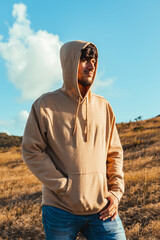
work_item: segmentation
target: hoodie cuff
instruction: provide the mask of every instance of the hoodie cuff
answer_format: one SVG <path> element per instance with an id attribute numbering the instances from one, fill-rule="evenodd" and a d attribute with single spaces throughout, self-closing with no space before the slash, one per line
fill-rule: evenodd
<path id="1" fill-rule="evenodd" d="M 109 192 L 111 193 L 117 198 L 120 203 L 121 198 L 123 195 L 123 193 L 122 192 L 110 191 Z"/>

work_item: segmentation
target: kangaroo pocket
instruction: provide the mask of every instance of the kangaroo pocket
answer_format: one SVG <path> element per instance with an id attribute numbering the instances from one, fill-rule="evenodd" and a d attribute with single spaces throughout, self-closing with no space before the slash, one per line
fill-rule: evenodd
<path id="1" fill-rule="evenodd" d="M 105 197 L 107 190 L 106 178 L 104 173 L 93 173 L 87 174 L 89 173 L 85 174 L 71 174 L 68 176 L 70 185 L 67 189 L 67 190 L 64 196 L 68 206 L 72 211 L 77 213 L 88 212 L 97 212 L 101 210 L 105 205 L 107 201 Z"/>

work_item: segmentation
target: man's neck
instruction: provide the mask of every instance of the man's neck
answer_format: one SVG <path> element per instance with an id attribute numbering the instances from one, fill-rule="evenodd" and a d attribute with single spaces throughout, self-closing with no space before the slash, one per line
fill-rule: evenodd
<path id="1" fill-rule="evenodd" d="M 80 91 L 83 98 L 85 96 L 89 88 L 89 86 L 83 86 L 80 84 L 78 84 L 79 86 Z"/>

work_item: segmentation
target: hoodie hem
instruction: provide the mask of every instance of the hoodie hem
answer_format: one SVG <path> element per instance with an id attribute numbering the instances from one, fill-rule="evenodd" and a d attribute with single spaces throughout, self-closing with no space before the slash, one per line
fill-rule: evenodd
<path id="1" fill-rule="evenodd" d="M 41 206 L 42 206 L 46 205 L 55 207 L 63 210 L 72 214 L 79 215 L 91 215 L 96 214 L 100 212 L 104 209 L 108 202 L 107 198 L 106 201 L 106 203 L 102 205 L 103 206 L 99 209 L 91 211 L 77 211 L 71 210 L 58 204 L 52 202 L 46 201 L 42 201 Z"/>

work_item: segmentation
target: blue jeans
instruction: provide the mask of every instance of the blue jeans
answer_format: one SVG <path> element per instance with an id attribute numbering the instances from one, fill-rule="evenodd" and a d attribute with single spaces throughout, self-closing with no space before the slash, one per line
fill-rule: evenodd
<path id="1" fill-rule="evenodd" d="M 85 236 L 87 240 L 126 240 L 126 239 L 122 223 L 118 215 L 117 216 L 112 222 L 110 218 L 104 221 L 100 219 L 99 218 L 99 213 L 91 215 L 75 215 L 61 209 L 51 206 L 44 205 L 43 207 L 42 205 L 42 220 L 45 232 L 46 238 L 46 240 L 76 240 L 76 238 L 79 232 L 80 232 Z"/>

